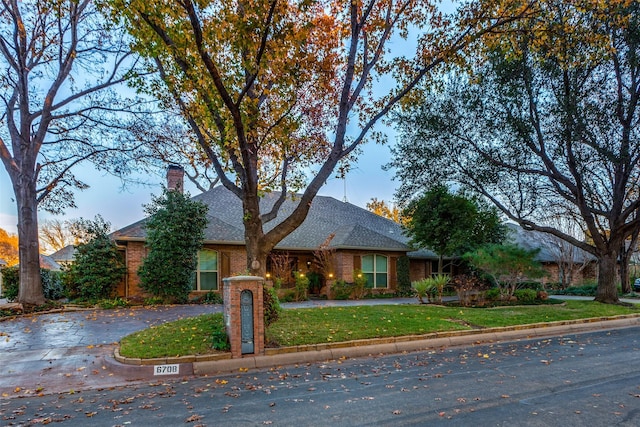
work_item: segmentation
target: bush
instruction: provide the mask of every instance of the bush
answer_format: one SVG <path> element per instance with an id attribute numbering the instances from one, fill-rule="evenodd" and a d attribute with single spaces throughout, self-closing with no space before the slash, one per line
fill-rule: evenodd
<path id="1" fill-rule="evenodd" d="M 230 343 L 225 329 L 220 330 L 214 330 L 212 334 L 212 348 L 216 350 L 223 351 L 230 351 Z"/>
<path id="2" fill-rule="evenodd" d="M 367 279 L 361 270 L 357 269 L 353 271 L 354 284 L 353 291 L 353 295 L 355 299 L 359 299 L 363 298 L 365 294 L 365 290 L 367 283 Z"/>
<path id="3" fill-rule="evenodd" d="M 51 300 L 58 300 L 66 297 L 66 295 L 63 278 L 64 273 L 60 271 L 56 271 L 41 269 L 41 277 L 43 288 L 45 298 Z"/>
<path id="4" fill-rule="evenodd" d="M 408 297 L 413 295 L 412 284 L 410 280 L 410 262 L 408 256 L 400 256 L 397 261 L 397 266 L 398 292 L 398 296 L 403 297 Z"/>
<path id="5" fill-rule="evenodd" d="M 435 294 L 436 290 L 435 285 L 428 277 L 419 281 L 416 281 L 412 283 L 416 295 L 418 299 L 421 304 L 429 303 L 431 298 Z"/>
<path id="6" fill-rule="evenodd" d="M 451 283 L 458 296 L 460 305 L 465 306 L 471 305 L 473 299 L 478 297 L 481 292 L 487 287 L 486 283 L 477 276 L 467 275 L 458 275 L 452 278 Z"/>
<path id="7" fill-rule="evenodd" d="M 98 304 L 101 308 L 106 309 L 111 309 L 123 307 L 127 307 L 129 305 L 127 301 L 119 297 L 115 297 L 114 299 L 105 299 L 98 301 Z"/>
<path id="8" fill-rule="evenodd" d="M 331 294 L 333 299 L 338 300 L 345 300 L 349 299 L 353 291 L 353 285 L 348 284 L 343 280 L 337 280 L 331 287 Z"/>
<path id="9" fill-rule="evenodd" d="M 275 289 L 272 287 L 266 287 L 265 285 L 263 292 L 263 296 L 264 318 L 265 328 L 273 323 L 278 320 L 282 309 Z"/>
<path id="10" fill-rule="evenodd" d="M 197 266 L 198 252 L 202 247 L 204 236 L 204 230 L 207 224 L 207 207 L 202 203 L 190 200 L 187 195 L 176 191 L 164 190 L 162 197 L 154 197 L 151 204 L 145 207 L 145 211 L 149 216 L 145 225 L 147 236 L 146 246 L 149 251 L 138 272 L 141 282 L 141 288 L 153 295 L 170 302 L 186 303 L 193 284 L 193 274 Z"/>
<path id="11" fill-rule="evenodd" d="M 562 291 L 557 291 L 557 294 L 562 295 L 588 296 L 596 296 L 597 284 L 586 284 L 581 286 L 571 286 Z"/>
<path id="12" fill-rule="evenodd" d="M 3 278 L 2 298 L 3 297 L 10 301 L 15 301 L 18 296 L 19 290 L 19 268 L 16 266 L 4 268 L 1 271 Z"/>
<path id="13" fill-rule="evenodd" d="M 295 301 L 306 301 L 308 298 L 308 293 L 310 281 L 308 277 L 304 274 L 296 271 L 295 276 Z"/>
<path id="14" fill-rule="evenodd" d="M 118 249 L 115 243 L 108 234 L 111 225 L 98 215 L 93 221 L 81 220 L 81 225 L 86 235 L 91 237 L 89 241 L 76 247 L 75 261 L 69 268 L 69 276 L 65 281 L 68 287 L 68 295 L 93 301 L 113 298 L 117 285 L 123 280 L 126 270 L 122 254 Z"/>
<path id="15" fill-rule="evenodd" d="M 44 269 L 40 269 L 41 279 L 45 298 L 51 300 L 57 300 L 65 297 L 65 291 L 63 281 L 63 273 L 61 272 Z M 18 298 L 19 292 L 19 266 L 14 266 L 2 269 L 3 282 L 2 297 L 3 297 L 10 301 L 14 301 Z"/>
<path id="16" fill-rule="evenodd" d="M 488 300 L 492 301 L 496 301 L 501 299 L 501 289 L 497 288 L 494 287 L 486 291 L 485 296 Z"/>
<path id="17" fill-rule="evenodd" d="M 517 300 L 523 303 L 532 303 L 536 301 L 538 293 L 536 290 L 532 289 L 519 289 L 514 292 L 514 296 L 518 299 Z"/>
<path id="18" fill-rule="evenodd" d="M 202 304 L 223 304 L 223 298 L 220 294 L 219 292 L 209 291 L 198 301 Z"/>

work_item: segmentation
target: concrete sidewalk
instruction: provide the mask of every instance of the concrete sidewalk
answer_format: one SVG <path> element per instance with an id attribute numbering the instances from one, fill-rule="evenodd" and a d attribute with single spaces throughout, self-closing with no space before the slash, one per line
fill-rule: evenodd
<path id="1" fill-rule="evenodd" d="M 7 398 L 46 393 L 64 393 L 87 389 L 109 388 L 144 381 L 162 381 L 166 378 L 187 377 L 193 375 L 213 375 L 217 373 L 345 358 L 374 356 L 382 354 L 430 349 L 578 333 L 601 329 L 640 326 L 640 317 L 630 316 L 609 320 L 566 322 L 474 331 L 463 331 L 412 337 L 403 337 L 280 349 L 267 349 L 266 355 L 232 359 L 225 355 L 219 360 L 211 360 L 211 356 L 161 359 L 130 364 L 136 362 L 121 363 L 114 357 L 119 339 L 131 333 L 164 322 L 223 310 L 221 305 L 186 305 L 166 307 L 139 307 L 111 310 L 92 310 L 23 316 L 0 323 L 0 395 Z M 312 301 L 282 304 L 286 308 L 395 304 L 418 304 L 415 298 L 350 301 Z M 166 376 L 156 374 L 155 366 L 167 364 L 177 365 L 177 373 Z"/>

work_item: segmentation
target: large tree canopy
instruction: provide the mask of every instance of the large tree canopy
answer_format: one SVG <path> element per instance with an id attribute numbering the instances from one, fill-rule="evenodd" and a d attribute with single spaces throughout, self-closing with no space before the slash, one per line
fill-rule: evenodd
<path id="1" fill-rule="evenodd" d="M 330 0 L 295 1 L 287 0 L 228 1 L 160 0 L 109 0 L 116 19 L 123 18 L 136 41 L 135 48 L 150 59 L 160 71 L 158 81 L 141 82 L 141 87 L 164 100 L 167 105 L 177 104 L 223 184 L 243 201 L 248 269 L 255 274 L 264 274 L 267 255 L 276 244 L 302 223 L 318 191 L 339 163 L 348 160 L 365 140 L 379 137 L 374 131 L 377 123 L 437 67 L 483 34 L 528 12 L 528 2 L 481 0 L 466 4 L 453 21 L 439 12 L 437 2 L 405 0 L 334 1 Z M 278 224 L 265 229 L 265 224 L 275 217 L 283 201 L 293 191 L 301 191 L 297 208 Z M 260 210 L 260 196 L 263 191 L 280 190 L 280 198 L 267 213 Z M 417 42 L 412 53 L 406 43 L 410 34 Z M 390 90 L 383 90 L 379 81 L 389 85 Z"/>
<path id="2" fill-rule="evenodd" d="M 469 74 L 461 73 L 443 77 L 443 91 L 399 119 L 402 138 L 392 160 L 404 184 L 397 194 L 410 194 L 439 182 L 454 182 L 473 189 L 488 198 L 507 216 L 526 228 L 550 233 L 596 256 L 599 260 L 599 274 L 596 301 L 618 302 L 615 271 L 621 247 L 640 227 L 639 171 L 640 153 L 639 103 L 640 97 L 640 39 L 639 6 L 637 2 L 584 0 L 577 2 L 549 0 L 540 2 L 541 10 L 538 16 L 515 23 L 470 57 Z M 550 219 L 558 215 L 576 221 L 591 239 L 584 239 L 553 225 Z"/>
<path id="3" fill-rule="evenodd" d="M 73 175 L 74 166 L 91 161 L 97 169 L 121 175 L 127 172 L 126 159 L 132 148 L 127 146 L 120 132 L 126 129 L 121 112 L 133 110 L 135 103 L 120 96 L 111 89 L 122 82 L 135 65 L 125 39 L 126 33 L 108 24 L 93 0 L 0 0 L 0 158 L 11 180 L 17 206 L 20 268 L 20 285 L 18 301 L 28 304 L 40 304 L 45 301 L 40 279 L 37 209 L 42 208 L 58 214 L 66 207 L 74 206 L 72 191 L 88 187 Z"/>
<path id="4" fill-rule="evenodd" d="M 405 227 L 413 245 L 418 248 L 425 247 L 431 249 L 439 256 L 438 273 L 443 274 L 443 256 L 460 256 L 485 244 L 502 243 L 506 236 L 507 231 L 500 218 L 495 208 L 488 207 L 476 198 L 467 197 L 461 194 L 453 194 L 445 187 L 440 185 L 433 188 L 417 199 L 411 202 L 403 212 L 403 217 L 407 218 Z"/>

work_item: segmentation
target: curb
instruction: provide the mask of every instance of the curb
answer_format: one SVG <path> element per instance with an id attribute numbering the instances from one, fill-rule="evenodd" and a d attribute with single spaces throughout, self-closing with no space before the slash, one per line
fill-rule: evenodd
<path id="1" fill-rule="evenodd" d="M 426 350 L 439 348 L 481 344 L 560 335 L 571 333 L 581 333 L 596 330 L 610 329 L 640 326 L 640 315 L 627 315 L 541 323 L 474 330 L 439 332 L 422 335 L 394 337 L 277 348 L 265 348 L 265 355 L 252 356 L 232 359 L 230 353 L 226 353 L 147 359 L 128 358 L 120 355 L 118 347 L 114 352 L 113 368 L 146 377 L 154 375 L 155 365 L 179 364 L 179 373 L 172 376 L 197 375 L 204 375 L 299 364 L 333 360 Z"/>

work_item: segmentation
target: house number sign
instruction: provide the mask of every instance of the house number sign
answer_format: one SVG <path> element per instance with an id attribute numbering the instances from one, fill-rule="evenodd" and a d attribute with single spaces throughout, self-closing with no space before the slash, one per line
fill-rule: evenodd
<path id="1" fill-rule="evenodd" d="M 251 291 L 247 290 L 243 290 L 240 297 L 241 321 L 241 343 L 242 341 L 241 350 L 242 354 L 249 354 L 254 353 L 254 338 L 253 331 L 254 327 L 253 320 L 253 295 Z"/>

